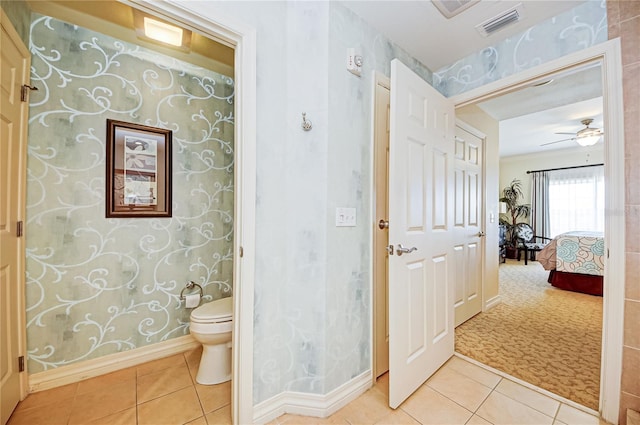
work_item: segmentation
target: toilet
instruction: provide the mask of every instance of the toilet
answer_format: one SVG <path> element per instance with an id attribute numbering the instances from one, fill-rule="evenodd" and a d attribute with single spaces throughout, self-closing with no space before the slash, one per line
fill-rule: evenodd
<path id="1" fill-rule="evenodd" d="M 232 296 L 204 304 L 193 310 L 190 316 L 190 333 L 203 347 L 202 355 L 196 379 L 197 384 L 211 385 L 225 382 L 231 380 L 231 346 L 233 322 L 232 317 Z"/>

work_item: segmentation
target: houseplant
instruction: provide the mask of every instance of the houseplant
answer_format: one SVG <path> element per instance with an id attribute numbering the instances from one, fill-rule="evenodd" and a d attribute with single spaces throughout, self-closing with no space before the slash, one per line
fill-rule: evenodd
<path id="1" fill-rule="evenodd" d="M 524 196 L 520 179 L 514 178 L 509 185 L 502 189 L 502 196 L 499 201 L 506 205 L 506 213 L 500 214 L 500 223 L 506 227 L 506 258 L 516 258 L 517 253 L 516 246 L 517 242 L 514 230 L 520 219 L 525 219 L 529 216 L 531 209 L 530 205 L 520 203 Z"/>

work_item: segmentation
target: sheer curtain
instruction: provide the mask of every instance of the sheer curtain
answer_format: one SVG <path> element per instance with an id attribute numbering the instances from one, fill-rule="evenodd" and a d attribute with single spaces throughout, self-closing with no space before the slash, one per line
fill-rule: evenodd
<path id="1" fill-rule="evenodd" d="M 577 230 L 584 231 L 604 231 L 604 167 L 600 166 L 588 167 L 554 171 L 549 173 L 549 215 L 550 233 L 552 237 L 564 232 Z"/>
<path id="2" fill-rule="evenodd" d="M 533 180 L 532 185 L 532 196 L 531 207 L 532 225 L 536 236 L 551 237 L 549 206 L 549 172 L 542 171 L 532 173 Z"/>

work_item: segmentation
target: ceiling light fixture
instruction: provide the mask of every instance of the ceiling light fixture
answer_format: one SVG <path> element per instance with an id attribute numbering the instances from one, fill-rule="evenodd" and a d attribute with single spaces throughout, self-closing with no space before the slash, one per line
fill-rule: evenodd
<path id="1" fill-rule="evenodd" d="M 142 39 L 186 51 L 190 50 L 191 36 L 191 31 L 179 27 L 170 23 L 148 15 L 140 11 L 133 9 L 135 27 L 137 36 Z"/>
<path id="2" fill-rule="evenodd" d="M 590 121 L 584 125 L 587 125 L 587 127 L 577 132 L 576 135 L 576 141 L 579 145 L 584 146 L 591 146 L 597 143 L 602 135 L 602 133 L 600 129 L 588 127 L 588 126 L 592 120 L 584 120 L 583 123 Z"/>

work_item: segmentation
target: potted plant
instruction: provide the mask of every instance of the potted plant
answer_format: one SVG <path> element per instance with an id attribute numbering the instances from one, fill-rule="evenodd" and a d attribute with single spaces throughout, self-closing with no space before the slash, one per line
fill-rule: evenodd
<path id="1" fill-rule="evenodd" d="M 516 244 L 517 246 L 516 236 L 514 230 L 520 219 L 527 219 L 531 210 L 530 204 L 521 204 L 520 202 L 524 197 L 522 190 L 520 179 L 514 178 L 509 185 L 504 188 L 500 201 L 506 205 L 506 213 L 500 215 L 500 223 L 506 227 L 506 258 L 516 258 L 517 254 Z"/>

